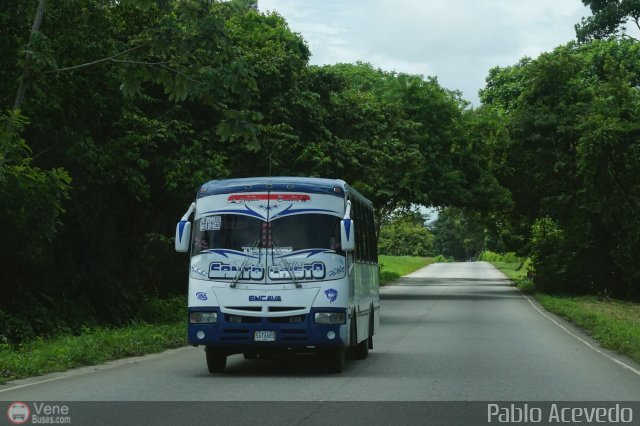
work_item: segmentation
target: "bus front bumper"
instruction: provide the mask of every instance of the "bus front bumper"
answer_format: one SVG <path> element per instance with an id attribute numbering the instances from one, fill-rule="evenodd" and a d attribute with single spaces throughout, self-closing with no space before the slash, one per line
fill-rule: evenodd
<path id="1" fill-rule="evenodd" d="M 314 308 L 307 314 L 288 316 L 242 316 L 223 313 L 217 308 L 189 308 L 190 319 L 193 313 L 204 312 L 215 312 L 216 323 L 188 323 L 188 343 L 195 346 L 202 345 L 212 347 L 225 348 L 230 352 L 290 350 L 300 351 L 311 350 L 318 347 L 346 346 L 348 342 L 348 329 L 349 319 L 345 308 Z M 329 313 L 342 314 L 345 323 L 339 324 L 315 323 L 316 313 Z"/>

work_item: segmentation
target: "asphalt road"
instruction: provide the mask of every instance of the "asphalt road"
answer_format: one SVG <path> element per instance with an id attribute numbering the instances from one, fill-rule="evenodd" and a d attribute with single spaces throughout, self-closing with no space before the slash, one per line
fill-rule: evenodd
<path id="1" fill-rule="evenodd" d="M 511 287 L 500 272 L 486 262 L 434 264 L 381 289 L 381 326 L 374 338 L 374 349 L 365 361 L 348 360 L 344 373 L 337 375 L 325 374 L 312 355 L 247 361 L 240 354 L 229 357 L 226 374 L 210 375 L 206 368 L 203 349 L 187 347 L 155 355 L 118 361 L 99 366 L 9 383 L 0 387 L 0 400 L 9 401 L 326 401 L 640 401 L 640 366 L 630 360 L 599 348 L 591 339 L 564 321 L 543 311 L 533 302 Z M 313 424 L 313 417 L 307 417 L 304 423 Z"/>

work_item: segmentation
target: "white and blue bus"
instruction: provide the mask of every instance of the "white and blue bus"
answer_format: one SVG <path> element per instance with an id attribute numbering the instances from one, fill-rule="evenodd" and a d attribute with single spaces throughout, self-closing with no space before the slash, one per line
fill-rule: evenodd
<path id="1" fill-rule="evenodd" d="M 188 307 L 189 312 L 188 341 L 191 345 L 205 347 L 207 366 L 211 373 L 224 372 L 228 355 L 241 354 L 248 359 L 286 352 L 316 352 L 325 362 L 331 372 L 342 372 L 346 355 L 363 360 L 373 346 L 373 336 L 379 325 L 379 277 L 376 239 L 372 203 L 342 180 L 290 177 L 213 180 L 201 186 L 194 201 L 177 226 L 174 246 L 178 252 L 190 252 Z"/>

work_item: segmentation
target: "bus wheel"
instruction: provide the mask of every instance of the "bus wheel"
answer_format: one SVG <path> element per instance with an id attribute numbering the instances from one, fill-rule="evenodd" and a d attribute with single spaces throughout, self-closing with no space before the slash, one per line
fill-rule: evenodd
<path id="1" fill-rule="evenodd" d="M 355 359 L 362 360 L 367 358 L 368 357 L 369 349 L 369 339 L 366 339 L 356 345 L 354 353 Z"/>
<path id="2" fill-rule="evenodd" d="M 221 350 L 210 347 L 205 348 L 207 366 L 210 373 L 223 373 L 226 366 L 227 354 Z"/>
<path id="3" fill-rule="evenodd" d="M 350 360 L 352 359 L 356 359 L 357 335 L 356 322 L 355 317 L 355 313 L 354 313 L 351 320 L 350 325 L 350 343 L 346 350 L 346 358 Z"/>
<path id="4" fill-rule="evenodd" d="M 324 359 L 326 365 L 330 373 L 340 373 L 344 370 L 345 364 L 345 348 L 341 347 L 330 347 L 332 348 L 327 348 L 322 351 L 322 355 Z"/>
<path id="5" fill-rule="evenodd" d="M 257 359 L 258 357 L 258 353 L 255 351 L 246 351 L 248 352 L 244 352 L 243 355 L 245 360 L 250 360 Z"/>

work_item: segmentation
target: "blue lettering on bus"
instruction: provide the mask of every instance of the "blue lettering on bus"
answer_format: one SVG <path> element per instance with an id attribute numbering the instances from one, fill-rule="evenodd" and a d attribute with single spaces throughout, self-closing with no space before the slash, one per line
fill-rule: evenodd
<path id="1" fill-rule="evenodd" d="M 250 295 L 249 297 L 249 301 L 252 302 L 265 302 L 265 301 L 269 302 L 273 301 L 274 302 L 281 302 L 282 300 L 281 296 L 276 295 L 274 296 L 260 295 L 256 296 L 254 295 Z"/>
<path id="2" fill-rule="evenodd" d="M 240 270 L 239 266 L 227 264 L 220 262 L 211 262 L 209 270 L 209 279 L 223 279 L 230 280 L 235 279 L 238 275 Z M 249 265 L 244 267 L 238 279 L 258 281 L 264 279 L 264 267 L 253 265 Z"/>
<path id="3" fill-rule="evenodd" d="M 287 264 L 271 265 L 268 270 L 269 279 L 276 281 L 285 280 L 292 280 L 292 277 L 298 280 L 323 280 L 326 276 L 326 265 L 322 262 L 317 261 L 309 263 Z M 221 262 L 211 262 L 209 269 L 209 279 L 231 280 L 236 279 L 260 281 L 264 279 L 265 267 L 254 265 L 245 266 L 240 273 L 241 267 L 234 265 Z"/>
<path id="4" fill-rule="evenodd" d="M 321 280 L 325 278 L 326 274 L 326 268 L 323 262 L 316 261 L 311 263 L 288 265 L 283 263 L 278 265 L 273 265 L 269 267 L 269 278 L 274 281 L 279 280 L 292 280 L 291 275 L 297 279 L 306 279 Z"/>

